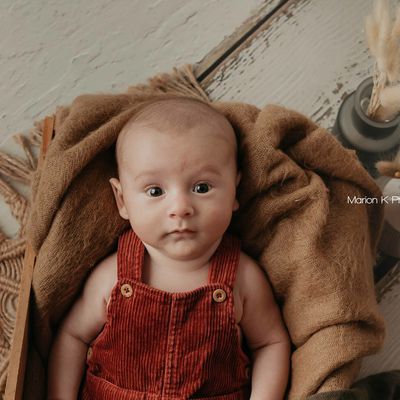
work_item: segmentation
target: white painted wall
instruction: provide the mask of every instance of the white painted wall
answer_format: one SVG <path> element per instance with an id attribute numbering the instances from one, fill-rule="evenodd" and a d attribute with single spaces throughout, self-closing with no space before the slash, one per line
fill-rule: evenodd
<path id="1" fill-rule="evenodd" d="M 54 110 L 57 105 L 68 104 L 77 96 L 84 93 L 124 91 L 129 85 L 143 82 L 149 77 L 157 73 L 170 71 L 173 66 L 199 62 L 202 58 L 255 12 L 266 1 L 260 0 L 113 0 L 0 0 L 0 145 L 11 134 L 29 129 L 32 125 L 32 121 L 43 117 Z"/>

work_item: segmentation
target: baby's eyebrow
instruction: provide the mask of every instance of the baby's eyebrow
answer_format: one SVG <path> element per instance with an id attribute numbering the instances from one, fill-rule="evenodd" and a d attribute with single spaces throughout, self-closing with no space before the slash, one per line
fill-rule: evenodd
<path id="1" fill-rule="evenodd" d="M 203 165 L 197 172 L 196 170 L 197 174 L 205 173 L 206 172 L 221 176 L 222 176 L 221 172 L 215 166 L 211 165 Z M 147 176 L 152 176 L 157 175 L 162 173 L 162 171 L 156 170 L 148 170 L 140 173 L 133 179 L 136 181 L 142 179 Z"/>
<path id="2" fill-rule="evenodd" d="M 197 172 L 198 174 L 207 172 L 221 176 L 223 176 L 222 175 L 218 168 L 212 165 L 203 165 Z"/>
<path id="3" fill-rule="evenodd" d="M 147 170 L 149 171 L 144 171 L 138 174 L 134 179 L 136 181 L 148 175 L 156 175 L 160 172 L 159 171 L 155 171 Z"/>

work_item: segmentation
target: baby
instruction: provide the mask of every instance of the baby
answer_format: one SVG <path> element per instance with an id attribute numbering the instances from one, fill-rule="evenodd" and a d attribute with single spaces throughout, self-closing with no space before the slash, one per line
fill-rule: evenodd
<path id="1" fill-rule="evenodd" d="M 235 132 L 227 119 L 207 104 L 188 98 L 161 99 L 147 106 L 128 121 L 120 132 L 116 145 L 116 156 L 119 176 L 110 180 L 120 216 L 130 222 L 130 228 L 120 236 L 117 251 L 101 261 L 89 276 L 82 293 L 62 322 L 51 349 L 48 368 L 48 399 L 164 399 L 211 398 L 215 400 L 279 400 L 284 397 L 289 371 L 290 341 L 265 273 L 254 260 L 241 251 L 239 239 L 227 232 L 233 213 L 239 206 L 235 193 L 241 177 L 237 164 L 237 146 Z"/>

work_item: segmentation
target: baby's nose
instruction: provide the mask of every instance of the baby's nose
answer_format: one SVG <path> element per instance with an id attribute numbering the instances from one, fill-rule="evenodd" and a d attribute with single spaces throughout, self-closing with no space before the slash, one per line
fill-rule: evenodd
<path id="1" fill-rule="evenodd" d="M 188 216 L 192 215 L 194 211 L 193 206 L 190 199 L 188 195 L 182 194 L 178 194 L 171 199 L 171 203 L 170 207 L 169 214 L 172 217 L 176 216 L 181 217 Z"/>

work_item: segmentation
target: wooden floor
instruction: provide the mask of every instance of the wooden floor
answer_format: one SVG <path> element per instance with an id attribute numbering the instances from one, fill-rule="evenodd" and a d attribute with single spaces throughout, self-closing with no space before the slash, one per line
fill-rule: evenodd
<path id="1" fill-rule="evenodd" d="M 345 96 L 353 91 L 362 80 L 370 76 L 373 70 L 373 60 L 369 54 L 364 36 L 364 17 L 372 11 L 372 0 L 291 0 L 260 2 L 258 10 L 251 17 L 246 19 L 220 43 L 216 43 L 214 49 L 207 54 L 199 54 L 195 72 L 212 99 L 234 100 L 250 103 L 260 107 L 270 103 L 279 104 L 302 112 L 327 129 L 333 126 L 341 102 Z M 360 377 L 385 370 L 400 369 L 400 262 L 376 283 L 381 310 L 387 321 L 387 340 L 381 353 L 364 359 Z M 3 144 L 3 149 L 12 145 L 10 141 Z M 0 219 L 5 211 L 0 209 Z"/>

